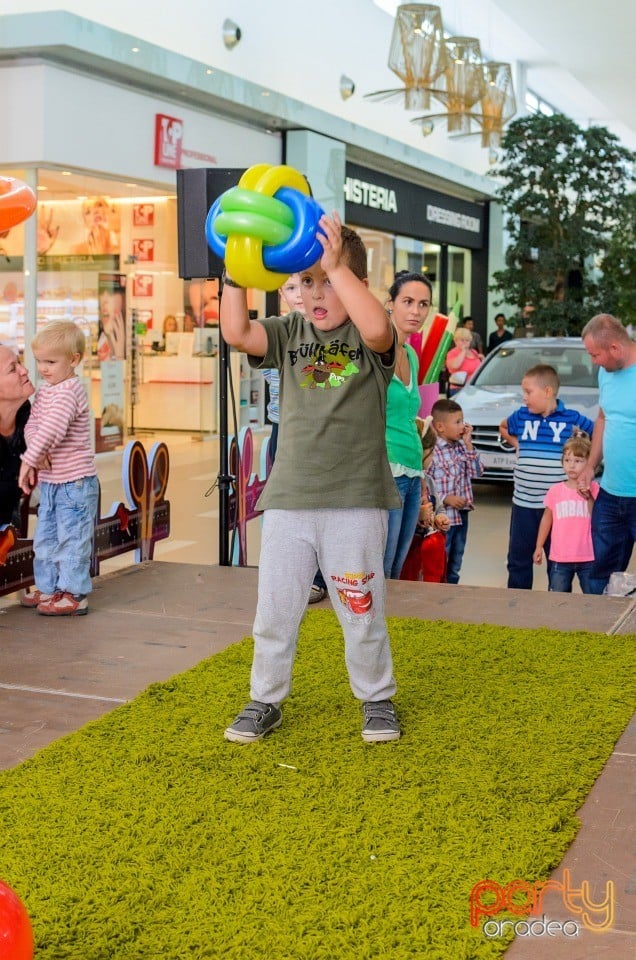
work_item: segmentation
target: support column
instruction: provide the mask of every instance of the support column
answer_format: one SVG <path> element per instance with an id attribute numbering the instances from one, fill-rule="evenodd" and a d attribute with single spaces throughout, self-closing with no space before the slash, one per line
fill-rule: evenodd
<path id="1" fill-rule="evenodd" d="M 346 147 L 344 143 L 307 130 L 295 130 L 286 132 L 285 143 L 285 162 L 305 175 L 309 183 L 314 197 L 328 214 L 336 210 L 344 221 L 345 200 L 344 196 Z"/>

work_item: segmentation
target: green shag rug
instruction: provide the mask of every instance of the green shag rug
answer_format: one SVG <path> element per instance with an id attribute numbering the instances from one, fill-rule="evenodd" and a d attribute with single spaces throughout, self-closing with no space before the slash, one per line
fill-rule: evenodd
<path id="1" fill-rule="evenodd" d="M 634 637 L 390 619 L 403 737 L 399 743 L 367 745 L 360 738 L 361 710 L 350 691 L 344 667 L 340 629 L 332 612 L 309 612 L 302 627 L 292 698 L 284 706 L 284 726 L 256 745 L 226 744 L 221 732 L 246 700 L 252 649 L 250 638 L 167 682 L 154 685 L 136 699 L 0 775 L 0 877 L 20 894 L 34 923 L 37 960 L 183 960 L 189 958 L 304 960 L 402 960 L 463 960 L 501 956 L 508 941 L 490 938 L 468 922 L 471 887 L 486 877 L 501 883 L 542 879 L 558 864 L 579 828 L 576 813 L 634 710 Z"/>

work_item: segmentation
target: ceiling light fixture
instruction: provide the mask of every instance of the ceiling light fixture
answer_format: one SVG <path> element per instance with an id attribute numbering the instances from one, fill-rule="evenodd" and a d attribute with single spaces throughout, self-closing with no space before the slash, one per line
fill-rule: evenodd
<path id="1" fill-rule="evenodd" d="M 346 75 L 342 74 L 340 78 L 339 89 L 340 95 L 343 100 L 349 99 L 355 93 L 355 84 L 353 80 Z"/>
<path id="2" fill-rule="evenodd" d="M 367 94 L 365 98 L 378 101 L 388 101 L 403 97 L 405 109 L 430 109 L 434 99 L 444 110 L 416 117 L 411 122 L 421 124 L 424 137 L 430 135 L 437 120 L 446 119 L 448 134 L 469 136 L 481 133 L 483 147 L 494 148 L 500 145 L 503 126 L 515 115 L 516 108 L 510 64 L 483 60 L 479 40 L 473 37 L 452 37 L 445 40 L 440 7 L 428 4 L 404 3 L 397 7 L 389 53 L 388 66 L 403 81 L 404 87 Z"/>
<path id="3" fill-rule="evenodd" d="M 425 4 L 407 3 L 399 6 L 397 10 L 390 45 L 388 67 L 403 81 L 404 87 L 388 90 L 384 90 L 365 95 L 367 99 L 381 101 L 403 98 L 405 109 L 429 109 L 432 90 L 438 77 L 443 73 L 447 62 L 440 6 Z"/>
<path id="4" fill-rule="evenodd" d="M 241 28 L 233 21 L 228 18 L 223 21 L 223 43 L 228 50 L 232 50 L 240 41 L 242 36 Z"/>

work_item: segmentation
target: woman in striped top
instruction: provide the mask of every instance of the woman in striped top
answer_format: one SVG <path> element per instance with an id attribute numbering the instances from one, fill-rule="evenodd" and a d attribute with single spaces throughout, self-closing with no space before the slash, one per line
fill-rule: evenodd
<path id="1" fill-rule="evenodd" d="M 25 430 L 27 449 L 23 454 L 19 480 L 20 488 L 28 494 L 38 482 L 40 487 L 40 503 L 34 541 L 34 570 L 36 589 L 22 597 L 22 605 L 37 608 L 38 613 L 50 616 L 87 614 L 87 594 L 91 591 L 90 563 L 99 487 L 90 438 L 90 419 L 86 392 L 75 372 L 84 355 L 85 337 L 73 322 L 62 321 L 49 324 L 33 338 L 31 346 L 40 376 L 44 381 L 37 391 Z M 46 468 L 35 471 L 45 461 Z"/>

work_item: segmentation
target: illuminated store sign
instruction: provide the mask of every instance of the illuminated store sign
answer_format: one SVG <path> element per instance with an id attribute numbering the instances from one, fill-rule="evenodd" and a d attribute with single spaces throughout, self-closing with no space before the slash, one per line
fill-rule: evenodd
<path id="1" fill-rule="evenodd" d="M 445 243 L 476 250 L 484 248 L 487 217 L 485 204 L 468 201 L 346 161 L 344 189 L 346 221 L 356 226 L 419 238 L 435 243 Z"/>
<path id="2" fill-rule="evenodd" d="M 344 188 L 346 200 L 352 203 L 389 212 L 398 213 L 396 194 L 394 190 L 353 178 L 347 177 Z"/>
<path id="3" fill-rule="evenodd" d="M 428 221 L 453 227 L 457 229 L 466 230 L 476 233 L 480 233 L 481 229 L 481 224 L 478 218 L 441 207 L 430 204 L 426 205 L 426 216 Z"/>

